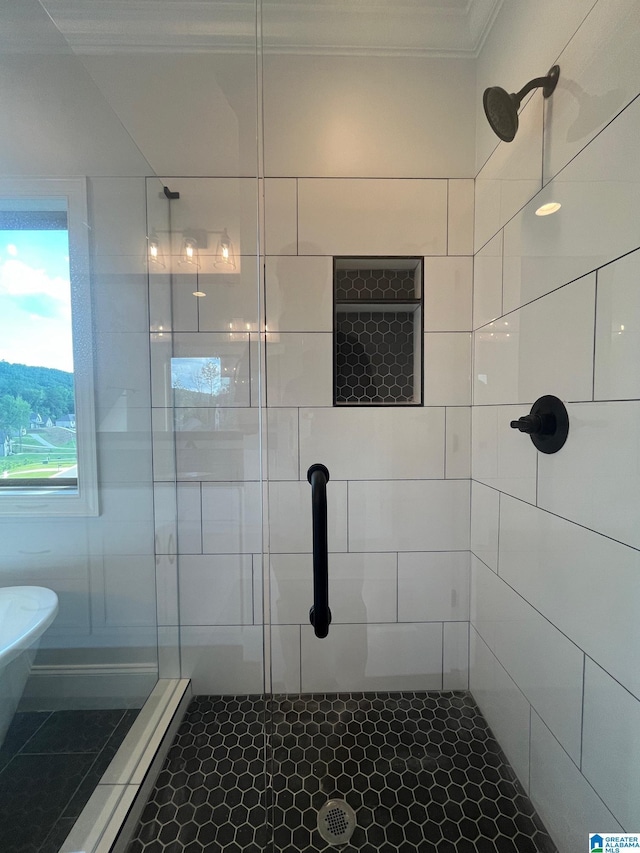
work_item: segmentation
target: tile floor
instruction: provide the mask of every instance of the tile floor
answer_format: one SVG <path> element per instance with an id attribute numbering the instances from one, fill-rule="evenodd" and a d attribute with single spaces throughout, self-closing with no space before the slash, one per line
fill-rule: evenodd
<path id="1" fill-rule="evenodd" d="M 99 710 L 89 711 L 22 712 L 15 715 L 0 751 L 0 850 L 4 853 L 56 853 L 66 837 L 137 715 L 139 710 Z"/>
<path id="2" fill-rule="evenodd" d="M 357 826 L 349 844 L 340 848 L 345 853 L 447 852 L 454 853 L 555 853 L 556 849 L 471 696 L 464 692 L 275 696 L 267 706 L 259 696 L 197 697 L 192 701 L 127 853 L 260 853 L 267 850 L 282 853 L 313 853 L 335 849 L 323 842 L 316 828 L 317 812 L 328 798 L 343 798 L 357 813 Z M 271 736 L 267 775 L 264 771 L 265 731 Z M 267 831 L 267 810 L 274 832 Z"/>

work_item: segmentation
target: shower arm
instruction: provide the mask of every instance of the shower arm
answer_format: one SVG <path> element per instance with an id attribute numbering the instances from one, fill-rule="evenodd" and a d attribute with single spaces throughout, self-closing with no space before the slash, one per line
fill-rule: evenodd
<path id="1" fill-rule="evenodd" d="M 545 76 L 535 78 L 528 82 L 519 92 L 515 93 L 511 96 L 515 101 L 518 106 L 526 95 L 535 88 L 543 88 L 543 94 L 546 99 L 553 93 L 558 81 L 560 70 L 559 65 L 554 65 Z"/>
<path id="2" fill-rule="evenodd" d="M 323 638 L 327 636 L 331 619 L 328 597 L 328 553 L 326 485 L 329 479 L 329 470 L 323 465 L 318 463 L 313 465 L 308 469 L 307 478 L 312 488 L 313 565 L 313 605 L 310 610 L 309 618 L 317 638 Z"/>
<path id="3" fill-rule="evenodd" d="M 519 104 L 527 94 L 534 89 L 546 86 L 549 82 L 548 76 L 536 78 L 528 82 L 520 91 L 514 95 Z"/>

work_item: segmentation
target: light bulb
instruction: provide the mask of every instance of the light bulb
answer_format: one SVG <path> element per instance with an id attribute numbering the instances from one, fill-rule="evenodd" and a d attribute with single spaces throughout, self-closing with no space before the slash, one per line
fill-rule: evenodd
<path id="1" fill-rule="evenodd" d="M 232 243 L 225 227 L 218 241 L 215 266 L 219 268 L 232 269 L 236 268 Z"/>
<path id="2" fill-rule="evenodd" d="M 186 237 L 183 242 L 182 261 L 186 264 L 197 266 L 199 265 L 198 258 L 198 245 L 196 240 L 191 237 Z"/>
<path id="3" fill-rule="evenodd" d="M 155 267 L 164 267 L 164 259 L 160 250 L 159 241 L 154 230 L 148 237 L 148 260 L 150 265 L 151 263 Z"/>

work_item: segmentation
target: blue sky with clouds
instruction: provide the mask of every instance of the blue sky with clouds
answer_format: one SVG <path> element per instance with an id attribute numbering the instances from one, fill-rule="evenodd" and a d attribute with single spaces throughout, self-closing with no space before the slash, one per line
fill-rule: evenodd
<path id="1" fill-rule="evenodd" d="M 71 372 L 73 368 L 70 294 L 68 233 L 62 230 L 38 231 L 0 231 L 0 359 L 10 362 L 55 368 Z"/>

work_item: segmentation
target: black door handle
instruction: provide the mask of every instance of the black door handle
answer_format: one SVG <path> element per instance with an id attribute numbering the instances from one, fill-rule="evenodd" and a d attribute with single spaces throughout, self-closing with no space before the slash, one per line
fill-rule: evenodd
<path id="1" fill-rule="evenodd" d="M 328 597 L 328 553 L 326 485 L 329 480 L 329 471 L 324 465 L 317 463 L 308 468 L 307 477 L 312 489 L 313 564 L 313 605 L 310 610 L 309 618 L 317 638 L 323 638 L 327 636 L 331 619 Z"/>

